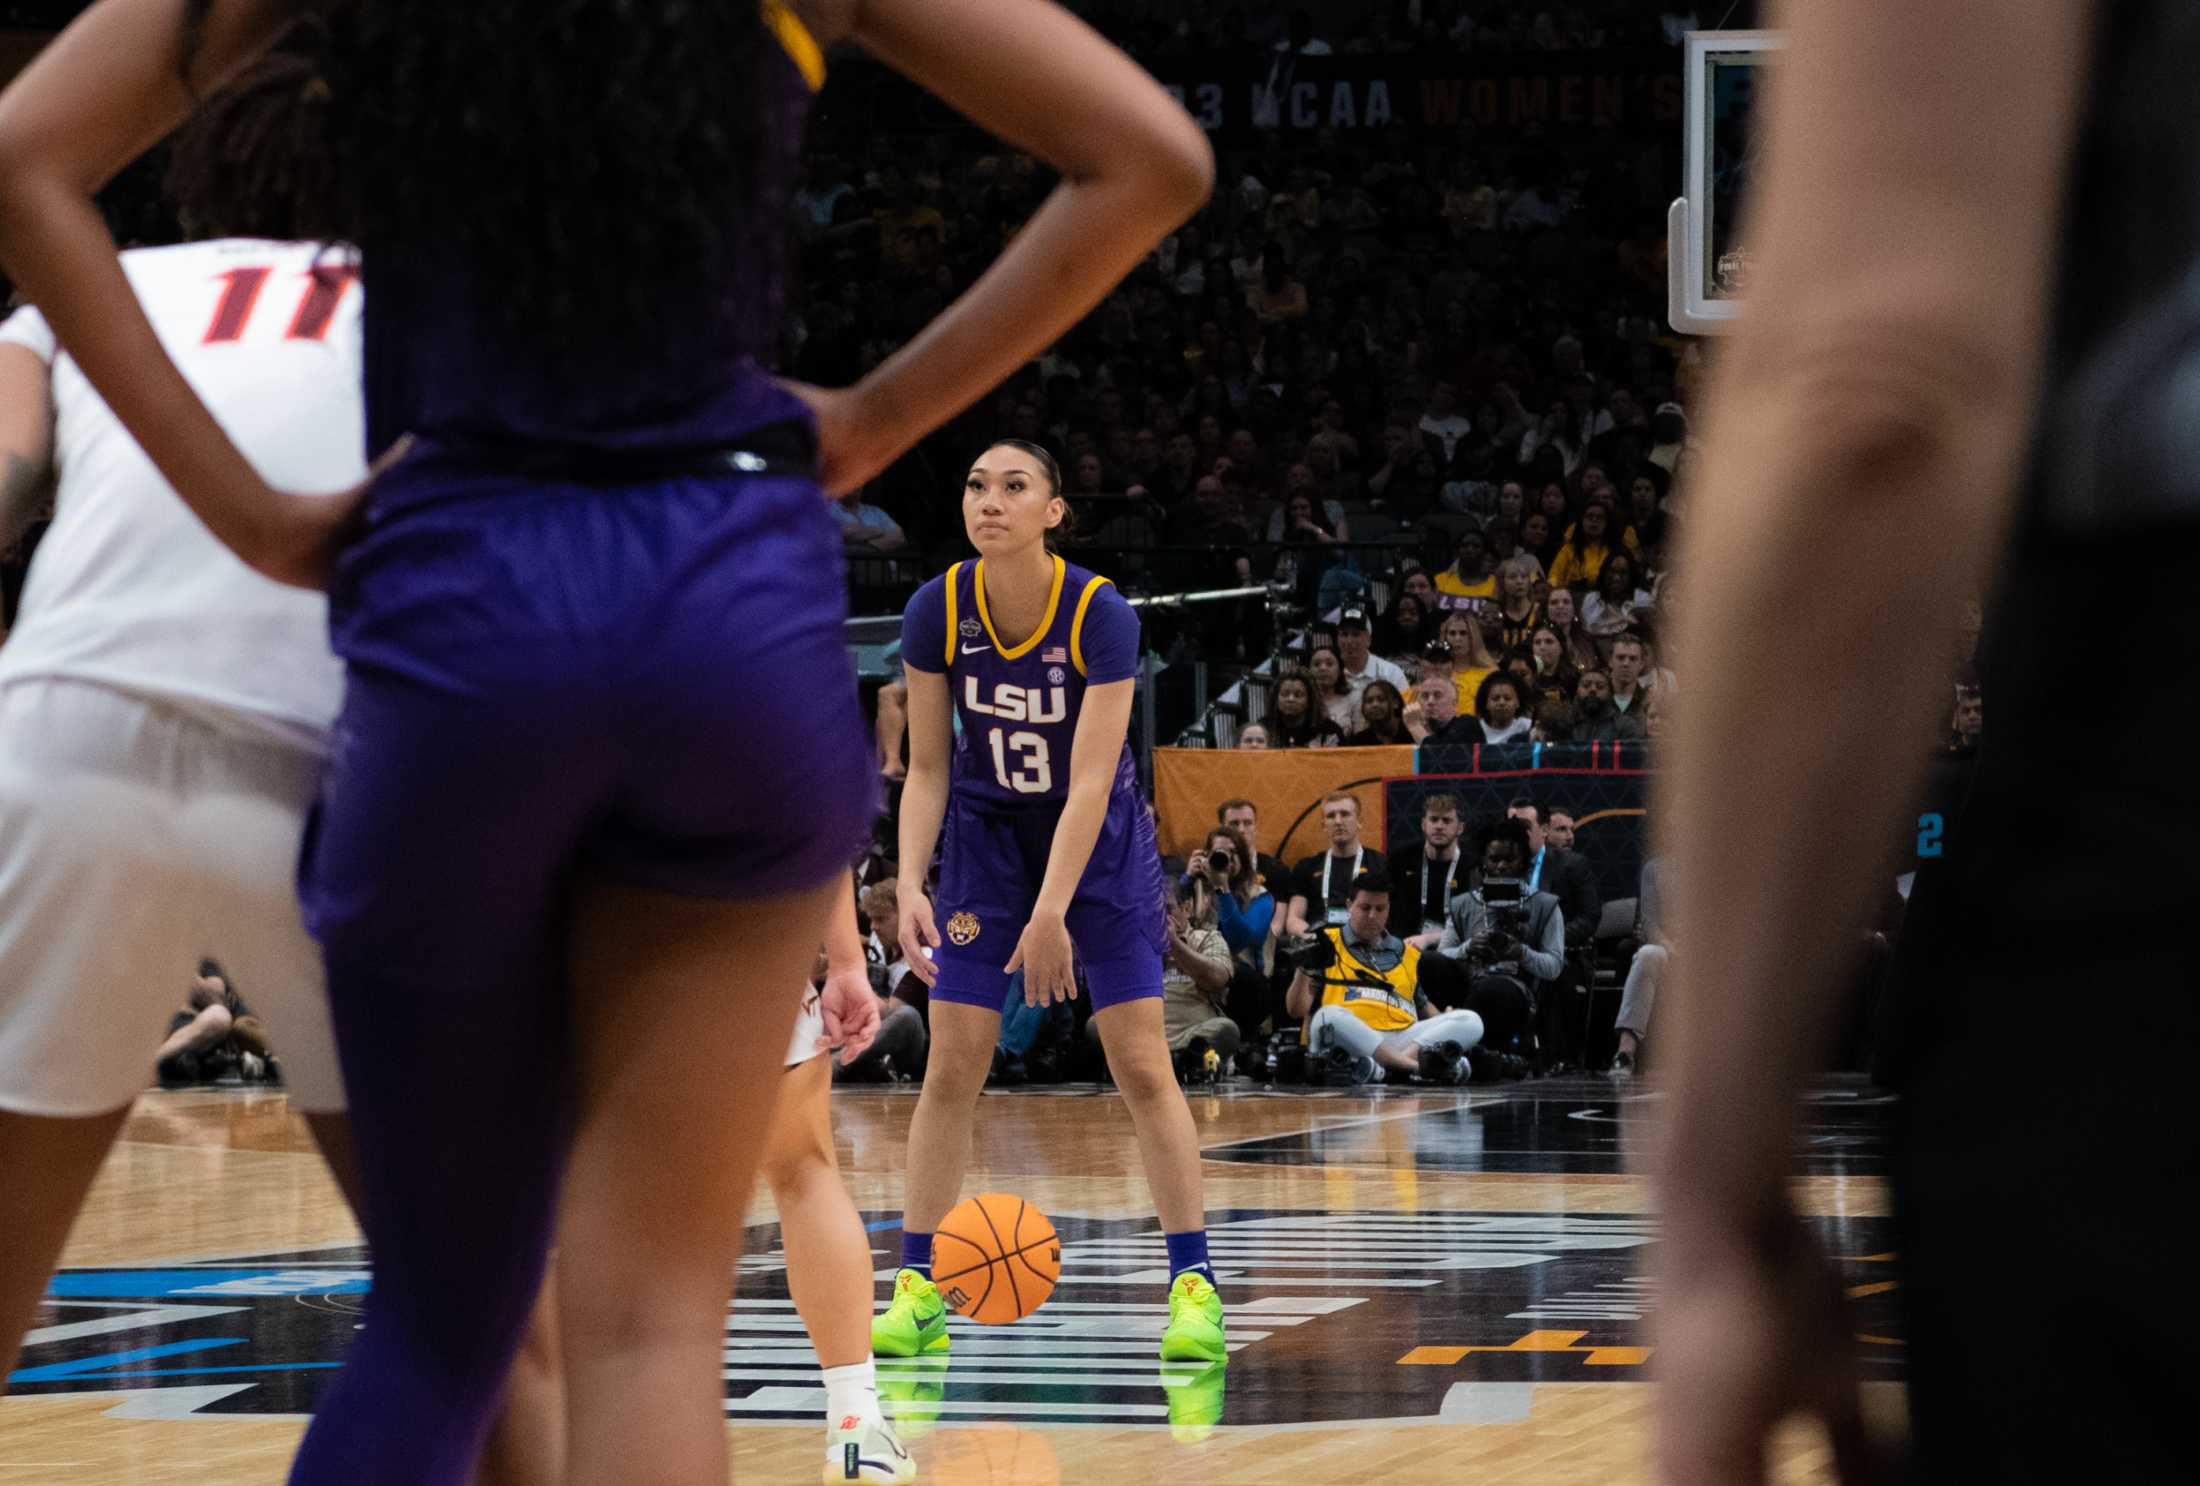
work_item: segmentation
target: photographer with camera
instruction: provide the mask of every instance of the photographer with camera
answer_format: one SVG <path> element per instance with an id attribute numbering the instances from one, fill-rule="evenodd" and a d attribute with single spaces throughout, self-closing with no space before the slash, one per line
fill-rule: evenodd
<path id="1" fill-rule="evenodd" d="M 1388 932 L 1392 885 L 1383 875 L 1364 871 L 1352 881 L 1346 922 L 1293 940 L 1286 948 L 1295 971 L 1285 1002 L 1290 1016 L 1306 1018 L 1307 1070 L 1323 1083 L 1362 1084 L 1416 1076 L 1425 1082 L 1459 1086 L 1472 1077 L 1466 1054 L 1484 1037 L 1484 1021 L 1469 1009 L 1441 1014 L 1419 990 L 1418 973 L 1425 961 L 1420 951 Z"/>
<path id="2" fill-rule="evenodd" d="M 1493 1043 L 1504 1044 L 1532 1025 L 1539 994 L 1565 971 L 1565 927 L 1559 898 L 1548 892 L 1530 891 L 1525 880 L 1530 861 L 1529 832 L 1525 822 L 1510 816 L 1493 821 L 1482 834 L 1482 880 L 1474 890 L 1454 897 L 1445 930 L 1435 952 L 1422 960 L 1422 983 L 1435 1005 L 1477 1013 Z"/>
<path id="3" fill-rule="evenodd" d="M 1184 883 L 1198 894 L 1191 913 L 1194 923 L 1209 915 L 1229 953 L 1226 1011 L 1244 1042 L 1254 1040 L 1273 1009 L 1267 965 L 1278 922 L 1278 904 L 1255 863 L 1257 855 L 1241 832 L 1220 826 L 1210 831 L 1201 849 L 1190 857 Z"/>

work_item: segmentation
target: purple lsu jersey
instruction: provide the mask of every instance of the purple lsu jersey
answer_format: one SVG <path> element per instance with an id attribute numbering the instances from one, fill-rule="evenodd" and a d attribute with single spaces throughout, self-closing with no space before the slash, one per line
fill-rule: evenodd
<path id="1" fill-rule="evenodd" d="M 1138 618 L 1109 580 L 1057 558 L 1045 615 L 1034 633 L 1013 646 L 996 632 L 986 605 L 983 560 L 957 564 L 918 591 L 905 611 L 901 659 L 911 668 L 946 676 L 961 727 L 951 774 L 951 793 L 958 799 L 1005 808 L 1065 802 L 1073 742 L 1087 687 L 1130 679 L 1136 673 L 1140 639 Z M 1127 739 L 1118 760 L 1111 795 L 1111 812 L 1121 804 L 1141 805 Z"/>
<path id="2" fill-rule="evenodd" d="M 582 384 L 547 376 L 531 348 L 514 343 L 492 312 L 497 285 L 463 280 L 445 263 L 411 263 L 366 255 L 364 262 L 363 372 L 369 457 L 379 454 L 407 432 L 432 440 L 467 439 L 614 450 L 715 448 L 761 427 L 808 418 L 807 406 L 775 380 L 757 358 L 775 342 L 784 272 L 778 236 L 799 170 L 802 133 L 810 101 L 825 78 L 824 53 L 785 0 L 761 0 L 764 24 L 779 45 L 764 61 L 766 123 L 748 219 L 757 225 L 740 249 L 745 271 L 733 285 L 691 285 L 665 291 L 693 296 L 695 321 L 725 320 L 717 349 L 703 358 L 659 356 L 606 369 L 606 375 Z M 731 296 L 730 314 L 717 303 Z"/>
<path id="3" fill-rule="evenodd" d="M 1071 751 L 1087 688 L 1134 677 L 1140 649 L 1137 616 L 1108 580 L 1057 559 L 1047 607 L 1036 632 L 1017 645 L 1004 644 L 986 608 L 983 561 L 957 565 L 919 591 L 904 614 L 903 661 L 912 669 L 946 676 L 961 727 L 951 772 L 935 907 L 943 934 L 936 956 L 940 974 L 931 998 L 998 1011 L 1013 988 L 1004 968 L 1041 892 L 1070 773 Z M 1140 793 L 1126 740 L 1116 761 L 1106 815 L 1064 918 L 1095 1009 L 1162 994 L 1163 884 L 1151 813 Z"/>

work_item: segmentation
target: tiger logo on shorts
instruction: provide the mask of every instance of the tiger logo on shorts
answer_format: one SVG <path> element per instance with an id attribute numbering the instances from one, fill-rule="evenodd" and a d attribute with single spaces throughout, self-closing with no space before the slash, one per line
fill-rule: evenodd
<path id="1" fill-rule="evenodd" d="M 958 946 L 967 946 L 979 936 L 981 927 L 976 917 L 968 912 L 957 912 L 949 918 L 945 930 L 948 939 Z"/>

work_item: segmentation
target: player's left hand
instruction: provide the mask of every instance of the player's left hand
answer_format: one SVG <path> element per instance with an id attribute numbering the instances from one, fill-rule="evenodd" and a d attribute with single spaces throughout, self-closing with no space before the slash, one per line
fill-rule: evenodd
<path id="1" fill-rule="evenodd" d="M 1011 975 L 1021 968 L 1023 972 L 1026 1006 L 1044 1006 L 1073 999 L 1077 994 L 1074 974 L 1072 945 L 1062 916 L 1042 914 L 1033 917 L 1020 937 L 1006 970 Z"/>
<path id="2" fill-rule="evenodd" d="M 1827 1429 L 1836 1479 L 1847 1486 L 1880 1480 L 1861 1410 L 1853 1331 L 1837 1278 L 1789 1210 L 1775 1224 L 1776 1238 L 1710 1253 L 1678 1236 L 1669 1241 L 1665 1287 L 1654 1323 L 1654 1365 L 1660 1392 L 1654 1420 L 1656 1473 L 1669 1486 L 1761 1486 L 1768 1478 L 1767 1452 L 1773 1429 L 1792 1414 L 1814 1415 Z"/>
<path id="3" fill-rule="evenodd" d="M 822 985 L 819 1004 L 824 1026 L 819 1049 L 833 1052 L 837 1061 L 844 1065 L 859 1056 L 875 1039 L 880 1023 L 879 999 L 872 990 L 866 970 L 859 964 L 830 972 Z"/>
<path id="4" fill-rule="evenodd" d="M 414 439 L 407 433 L 375 460 L 362 480 L 345 490 L 321 494 L 306 494 L 269 488 L 254 503 L 259 516 L 249 537 L 222 537 L 242 561 L 264 576 L 285 585 L 317 590 L 326 589 L 340 553 L 357 536 L 370 490 L 383 474 L 410 452 Z"/>

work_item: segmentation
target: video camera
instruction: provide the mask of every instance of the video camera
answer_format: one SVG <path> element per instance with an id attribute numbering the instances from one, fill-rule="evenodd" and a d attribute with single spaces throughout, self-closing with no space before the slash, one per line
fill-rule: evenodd
<path id="1" fill-rule="evenodd" d="M 1482 901 L 1487 911 L 1486 926 L 1489 941 L 1486 953 L 1477 957 L 1492 965 L 1515 959 L 1526 934 L 1527 896 L 1526 884 L 1518 878 L 1494 878 L 1484 880 L 1481 889 Z"/>
<path id="2" fill-rule="evenodd" d="M 1315 929 L 1302 934 L 1287 936 L 1277 942 L 1277 956 L 1284 966 L 1320 979 L 1338 962 L 1337 943 L 1326 931 Z"/>

